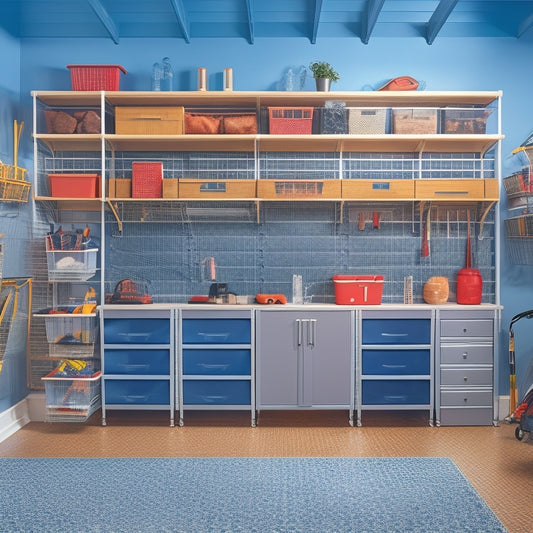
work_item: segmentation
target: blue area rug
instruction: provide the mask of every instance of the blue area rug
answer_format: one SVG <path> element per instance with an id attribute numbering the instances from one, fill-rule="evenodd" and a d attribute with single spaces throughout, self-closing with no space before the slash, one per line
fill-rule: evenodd
<path id="1" fill-rule="evenodd" d="M 11 459 L 0 459 L 0 529 L 1 533 L 22 532 L 144 533 L 148 532 L 227 533 L 323 533 L 366 532 L 429 533 L 502 532 L 506 530 L 452 461 L 446 458 L 85 458 L 35 458 Z"/>

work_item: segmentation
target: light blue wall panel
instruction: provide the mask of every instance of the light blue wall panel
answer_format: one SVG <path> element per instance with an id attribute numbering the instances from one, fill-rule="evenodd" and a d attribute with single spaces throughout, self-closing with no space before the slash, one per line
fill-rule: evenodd
<path id="1" fill-rule="evenodd" d="M 511 168 L 510 152 L 533 130 L 533 110 L 530 101 L 533 73 L 528 67 L 533 50 L 533 41 L 508 38 L 466 40 L 440 37 L 429 47 L 422 38 L 400 39 L 374 38 L 365 46 L 357 39 L 320 39 L 314 46 L 304 39 L 267 40 L 257 39 L 253 46 L 243 40 L 205 40 L 186 43 L 169 39 L 123 39 L 118 46 L 110 40 L 23 40 L 21 48 L 21 62 L 23 73 L 21 89 L 25 120 L 31 123 L 30 90 L 61 90 L 70 88 L 69 72 L 64 66 L 70 63 L 100 63 L 121 64 L 128 70 L 121 87 L 127 90 L 149 90 L 151 64 L 165 56 L 171 57 L 174 71 L 174 87 L 178 90 L 196 89 L 196 68 L 206 67 L 209 75 L 209 89 L 222 89 L 222 70 L 227 66 L 234 69 L 234 90 L 277 90 L 288 68 L 296 69 L 314 60 L 328 60 L 341 75 L 341 81 L 333 86 L 333 90 L 365 90 L 374 88 L 392 77 L 408 74 L 423 82 L 427 90 L 503 90 L 503 131 L 506 136 L 503 146 L 504 166 Z M 507 259 L 507 248 L 502 238 L 502 301 L 505 306 L 500 362 L 503 371 L 500 377 L 501 394 L 507 391 L 506 367 L 507 363 L 506 331 L 508 322 L 513 315 L 533 305 L 532 268 L 511 265 Z M 533 333 L 529 339 L 526 331 L 517 346 L 519 369 L 525 365 L 531 356 L 527 351 L 533 342 Z M 304 89 L 313 90 L 313 80 L 309 78 Z M 502 213 L 505 213 L 505 200 L 502 200 Z"/>

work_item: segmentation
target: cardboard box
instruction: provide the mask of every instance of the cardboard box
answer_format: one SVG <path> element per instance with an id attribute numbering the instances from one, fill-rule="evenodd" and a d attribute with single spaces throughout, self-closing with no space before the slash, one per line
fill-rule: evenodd
<path id="1" fill-rule="evenodd" d="M 115 107 L 115 134 L 121 134 L 144 135 L 180 135 L 184 133 L 184 108 L 179 106 L 165 107 L 119 107 Z"/>
<path id="2" fill-rule="evenodd" d="M 256 181 L 244 179 L 230 180 L 204 180 L 189 178 L 179 178 L 179 198 L 204 198 L 213 199 L 218 198 L 222 199 L 233 198 L 256 198 Z"/>
<path id="3" fill-rule="evenodd" d="M 179 183 L 178 179 L 171 178 L 163 179 L 162 186 L 162 194 L 163 198 L 178 198 L 178 183 Z"/>
<path id="4" fill-rule="evenodd" d="M 108 181 L 108 197 L 113 198 L 131 198 L 131 179 L 115 178 L 110 178 Z"/>
<path id="5" fill-rule="evenodd" d="M 414 180 L 406 179 L 389 180 L 383 179 L 376 180 L 360 179 L 344 179 L 342 182 L 342 198 L 347 199 L 414 199 Z"/>

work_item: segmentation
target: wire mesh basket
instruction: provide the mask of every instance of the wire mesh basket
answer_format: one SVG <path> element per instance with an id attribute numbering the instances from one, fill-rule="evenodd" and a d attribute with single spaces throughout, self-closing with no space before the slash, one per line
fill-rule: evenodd
<path id="1" fill-rule="evenodd" d="M 31 184 L 25 180 L 26 169 L 5 164 L 0 162 L 0 200 L 11 202 L 16 202 L 27 203 L 28 201 Z"/>
<path id="2" fill-rule="evenodd" d="M 3 234 L 0 234 L 0 286 L 1 286 L 3 274 L 3 265 L 4 255 L 4 251 Z"/>
<path id="3" fill-rule="evenodd" d="M 100 384 L 101 372 L 96 372 L 90 376 L 73 378 L 69 377 L 58 377 L 58 368 L 42 378 L 45 384 L 46 408 L 46 421 L 53 422 L 85 422 L 101 405 L 101 397 Z"/>

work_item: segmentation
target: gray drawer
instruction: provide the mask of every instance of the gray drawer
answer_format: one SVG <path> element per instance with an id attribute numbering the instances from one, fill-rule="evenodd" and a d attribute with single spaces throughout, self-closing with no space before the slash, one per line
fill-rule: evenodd
<path id="1" fill-rule="evenodd" d="M 444 408 L 440 410 L 440 426 L 467 426 L 488 425 L 492 425 L 493 419 L 493 414 L 492 407 L 468 408 L 455 408 Z"/>
<path id="2" fill-rule="evenodd" d="M 441 337 L 493 337 L 493 321 L 488 319 L 484 320 L 441 320 L 440 324 L 441 328 Z"/>
<path id="3" fill-rule="evenodd" d="M 444 364 L 493 364 L 493 348 L 492 344 L 481 344 L 477 345 L 459 344 L 445 344 L 440 347 L 441 363 Z"/>
<path id="4" fill-rule="evenodd" d="M 487 389 L 473 390 L 463 390 L 459 389 L 449 390 L 441 390 L 441 406 L 457 406 L 488 407 L 493 405 L 493 394 L 492 389 L 486 388 Z"/>
<path id="5" fill-rule="evenodd" d="M 441 385 L 464 385 L 487 386 L 491 387 L 493 383 L 493 372 L 492 368 L 466 368 L 445 368 L 441 369 Z"/>

